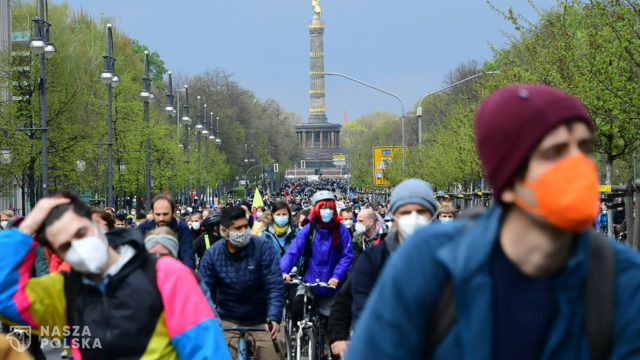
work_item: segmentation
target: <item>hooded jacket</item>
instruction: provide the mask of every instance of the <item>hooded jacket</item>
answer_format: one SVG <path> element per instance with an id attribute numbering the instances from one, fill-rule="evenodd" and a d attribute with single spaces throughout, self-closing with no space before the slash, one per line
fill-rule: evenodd
<path id="1" fill-rule="evenodd" d="M 195 269 L 195 259 L 193 247 L 193 238 L 190 229 L 185 222 L 174 217 L 169 227 L 178 234 L 179 248 L 178 259 L 184 264 L 191 269 Z M 136 229 L 141 233 L 143 238 L 148 231 L 155 229 L 157 225 L 154 219 L 149 219 L 138 225 Z"/>
<path id="2" fill-rule="evenodd" d="M 494 332 L 493 326 L 491 257 L 498 240 L 502 207 L 496 204 L 469 225 L 469 220 L 461 220 L 449 225 L 433 225 L 416 231 L 388 260 L 370 296 L 374 301 L 368 302 L 355 328 L 346 359 L 419 359 L 425 351 L 431 351 L 431 359 L 493 359 Z M 541 359 L 591 359 L 585 329 L 583 290 L 589 262 L 589 235 L 587 231 L 579 235 L 567 263 L 558 275 L 556 297 L 558 308 L 542 352 Z M 615 261 L 616 278 L 611 359 L 640 359 L 640 303 L 637 296 L 640 291 L 640 256 L 636 251 L 618 243 L 611 242 Z M 455 290 L 456 308 L 456 321 L 450 331 L 434 349 L 425 349 L 429 321 L 447 280 L 448 272 Z"/>
<path id="3" fill-rule="evenodd" d="M 32 266 L 35 255 L 34 248 L 37 244 L 31 237 L 14 229 L 0 234 L 0 246 L 4 250 L 0 256 L 0 269 L 7 269 L 0 274 L 0 316 L 8 322 L 30 326 L 34 332 L 54 337 L 65 336 L 64 329 L 77 327 L 79 331 L 71 333 L 67 339 L 72 348 L 74 359 L 230 359 L 223 333 L 192 272 L 173 258 L 163 257 L 155 261 L 155 267 L 147 263 L 153 260 L 146 251 L 138 232 L 121 228 L 107 233 L 110 246 L 129 258 L 113 276 L 106 276 L 99 284 L 75 271 L 54 273 L 38 278 L 28 279 L 28 269 Z M 155 274 L 156 284 L 151 283 L 149 272 Z"/>
<path id="4" fill-rule="evenodd" d="M 294 228 L 289 225 L 287 231 L 287 232 L 284 236 L 284 246 L 281 245 L 275 232 L 273 225 L 271 225 L 262 232 L 262 237 L 270 241 L 274 248 L 278 257 L 278 259 L 282 258 L 295 238 L 299 228 Z"/>
<path id="5" fill-rule="evenodd" d="M 244 325 L 264 324 L 267 317 L 273 321 L 280 322 L 282 318 L 282 311 L 284 307 L 284 283 L 278 268 L 278 260 L 272 245 L 265 239 L 252 235 L 249 244 L 237 252 L 232 254 L 227 247 L 226 240 L 221 240 L 212 245 L 205 253 L 199 268 L 199 273 L 209 288 L 217 304 L 221 319 Z"/>
<path id="6" fill-rule="evenodd" d="M 323 282 L 325 282 L 332 278 L 337 278 L 341 283 L 345 280 L 347 273 L 350 270 L 353 253 L 351 237 L 348 230 L 343 224 L 339 224 L 340 243 L 339 246 L 331 247 L 332 239 L 332 234 L 330 230 L 315 225 L 315 237 L 312 242 L 311 249 L 310 258 L 304 261 L 308 261 L 307 270 L 304 276 L 304 281 L 310 283 L 314 282 L 318 279 Z M 303 255 L 305 250 L 305 244 L 306 240 L 309 235 L 310 224 L 306 224 L 298 233 L 296 238 L 280 261 L 280 268 L 283 274 L 289 274 L 292 269 Z M 330 296 L 335 295 L 336 290 L 325 288 L 314 288 L 313 291 L 317 294 L 323 296 Z"/>

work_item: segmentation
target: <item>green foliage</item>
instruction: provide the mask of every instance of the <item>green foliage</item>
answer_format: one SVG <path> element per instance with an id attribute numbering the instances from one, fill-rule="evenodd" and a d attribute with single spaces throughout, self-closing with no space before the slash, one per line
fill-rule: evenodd
<path id="1" fill-rule="evenodd" d="M 512 24 L 515 34 L 504 33 L 511 42 L 505 49 L 494 49 L 494 59 L 484 62 L 482 71 L 500 71 L 499 75 L 486 75 L 453 88 L 446 92 L 427 97 L 423 104 L 424 146 L 409 146 L 406 162 L 406 175 L 402 175 L 401 162 L 395 158 L 386 175 L 393 185 L 408 177 L 419 177 L 431 182 L 437 190 L 476 188 L 482 177 L 482 170 L 474 147 L 473 117 L 480 100 L 501 86 L 524 82 L 548 84 L 562 89 L 580 98 L 589 110 L 595 122 L 596 151 L 601 150 L 604 157 L 606 183 L 628 182 L 632 176 L 630 168 L 631 154 L 637 149 L 640 132 L 640 84 L 637 80 L 640 73 L 640 63 L 637 59 L 640 52 L 639 1 L 571 0 L 558 2 L 556 6 L 543 12 L 530 1 L 530 5 L 537 11 L 540 19 L 537 23 L 529 22 L 511 9 L 501 10 L 488 1 L 490 6 Z M 481 70 L 473 62 L 461 65 L 446 77 L 447 83 L 453 83 Z M 366 164 L 357 162 L 355 166 L 370 169 L 370 154 Z M 350 138 L 355 144 L 363 134 L 355 133 Z M 363 183 L 359 173 L 354 173 L 356 181 Z M 367 134 L 367 139 L 376 138 L 375 134 Z M 374 146 L 389 145 L 379 141 Z"/>
<path id="2" fill-rule="evenodd" d="M 341 130 L 342 142 L 344 148 L 348 155 L 349 165 L 351 169 L 351 182 L 355 187 L 373 188 L 373 147 L 386 146 L 401 146 L 401 123 L 400 118 L 396 115 L 384 112 L 373 112 L 347 123 Z"/>
<path id="3" fill-rule="evenodd" d="M 144 193 L 146 137 L 149 133 L 151 150 L 152 195 L 162 192 L 195 187 L 198 173 L 211 189 L 226 182 L 243 172 L 244 143 L 253 144 L 256 158 L 265 163 L 278 162 L 283 172 L 291 163 L 296 151 L 293 126 L 294 117 L 283 111 L 275 100 L 259 101 L 252 92 L 242 88 L 223 70 L 209 71 L 182 82 L 190 85 L 191 117 L 196 120 L 196 95 L 200 95 L 220 119 L 221 146 L 203 137 L 201 144 L 200 167 L 198 172 L 196 135 L 191 126 L 189 157 L 177 144 L 184 143 L 184 125 L 180 125 L 180 139 L 178 139 L 175 118 L 164 112 L 166 93 L 163 76 L 167 71 L 158 52 L 149 52 L 152 87 L 156 100 L 150 103 L 150 123 L 148 128 L 144 116 L 144 105 L 137 95 L 142 87 L 143 53 L 148 47 L 118 31 L 118 24 L 112 19 L 103 19 L 100 25 L 82 10 L 75 12 L 66 4 L 50 4 L 51 39 L 58 51 L 53 58 L 46 61 L 48 139 L 50 190 L 88 191 L 101 198 L 106 197 L 107 143 L 107 87 L 98 80 L 104 65 L 106 22 L 113 23 L 114 53 L 116 60 L 116 72 L 121 78 L 120 84 L 113 89 L 113 137 L 114 190 L 117 197 L 136 195 L 140 198 Z M 39 102 L 37 80 L 40 75 L 39 57 L 28 55 L 23 59 L 31 69 L 24 76 L 15 71 L 11 76 L 22 76 L 20 80 L 26 82 L 25 101 L 10 102 L 0 98 L 0 124 L 3 146 L 8 145 L 15 157 L 10 165 L 0 167 L 0 178 L 13 178 L 34 193 L 40 166 L 41 143 L 39 132 L 16 131 L 19 127 L 39 127 Z M 33 2 L 13 2 L 13 31 L 30 31 L 36 11 Z M 0 56 L 0 79 L 7 79 L 6 71 L 17 58 L 10 58 Z M 75 171 L 79 160 L 86 164 L 84 171 Z M 205 175 L 205 141 L 209 141 L 206 152 L 208 171 Z M 10 85 L 2 82 L 0 87 Z"/>

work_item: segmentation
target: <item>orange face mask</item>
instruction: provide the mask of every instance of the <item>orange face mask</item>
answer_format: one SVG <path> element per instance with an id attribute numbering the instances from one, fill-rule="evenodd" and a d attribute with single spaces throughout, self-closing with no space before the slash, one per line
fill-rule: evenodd
<path id="1" fill-rule="evenodd" d="M 529 212 L 543 217 L 553 226 L 564 231 L 578 233 L 587 229 L 594 220 L 598 213 L 598 180 L 597 171 L 594 163 L 582 153 L 569 156 L 553 165 L 542 174 L 534 181 L 523 180 L 522 183 L 534 191 L 537 207 L 532 206 L 518 197 L 514 200 L 515 204 Z"/>

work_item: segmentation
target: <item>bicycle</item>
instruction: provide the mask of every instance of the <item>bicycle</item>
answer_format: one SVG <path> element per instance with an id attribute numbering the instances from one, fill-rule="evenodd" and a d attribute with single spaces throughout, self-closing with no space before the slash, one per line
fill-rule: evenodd
<path id="1" fill-rule="evenodd" d="M 255 360 L 254 356 L 251 351 L 247 346 L 247 340 L 245 336 L 247 332 L 258 332 L 266 330 L 262 327 L 232 326 L 234 327 L 224 327 L 222 331 L 235 331 L 241 333 L 238 340 L 237 355 L 237 360 Z M 280 351 L 276 340 L 273 340 L 274 348 L 277 354 Z M 271 330 L 272 326 L 270 319 L 267 319 L 267 323 L 269 327 L 269 330 Z"/>
<path id="2" fill-rule="evenodd" d="M 315 283 L 307 283 L 298 278 L 292 278 L 289 284 L 301 286 L 304 288 L 303 297 L 303 316 L 295 325 L 295 329 L 292 325 L 291 314 L 285 314 L 285 319 L 289 319 L 285 324 L 287 337 L 291 337 L 289 340 L 292 350 L 295 345 L 295 360 L 321 360 L 323 359 L 332 360 L 331 353 L 329 346 L 325 343 L 325 335 L 327 324 L 327 318 L 318 312 L 317 306 L 308 300 L 311 294 L 310 289 L 315 287 L 336 289 L 325 282 L 321 282 L 317 278 Z M 287 313 L 291 310 L 287 309 Z"/>

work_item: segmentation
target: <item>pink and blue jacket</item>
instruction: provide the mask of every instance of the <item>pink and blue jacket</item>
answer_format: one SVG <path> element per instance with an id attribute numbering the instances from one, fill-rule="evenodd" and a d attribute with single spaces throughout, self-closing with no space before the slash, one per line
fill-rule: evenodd
<path id="1" fill-rule="evenodd" d="M 54 273 L 37 278 L 29 278 L 30 270 L 34 262 L 36 242 L 29 236 L 17 230 L 0 231 L 0 318 L 9 324 L 30 326 L 33 333 L 63 338 L 64 344 L 70 346 L 75 359 L 230 359 L 230 355 L 221 329 L 192 271 L 175 259 L 168 257 L 163 257 L 157 260 L 147 253 L 138 232 L 123 229 L 107 233 L 110 246 L 116 249 L 123 244 L 135 248 L 135 254 L 116 274 L 97 283 L 74 271 Z"/>

